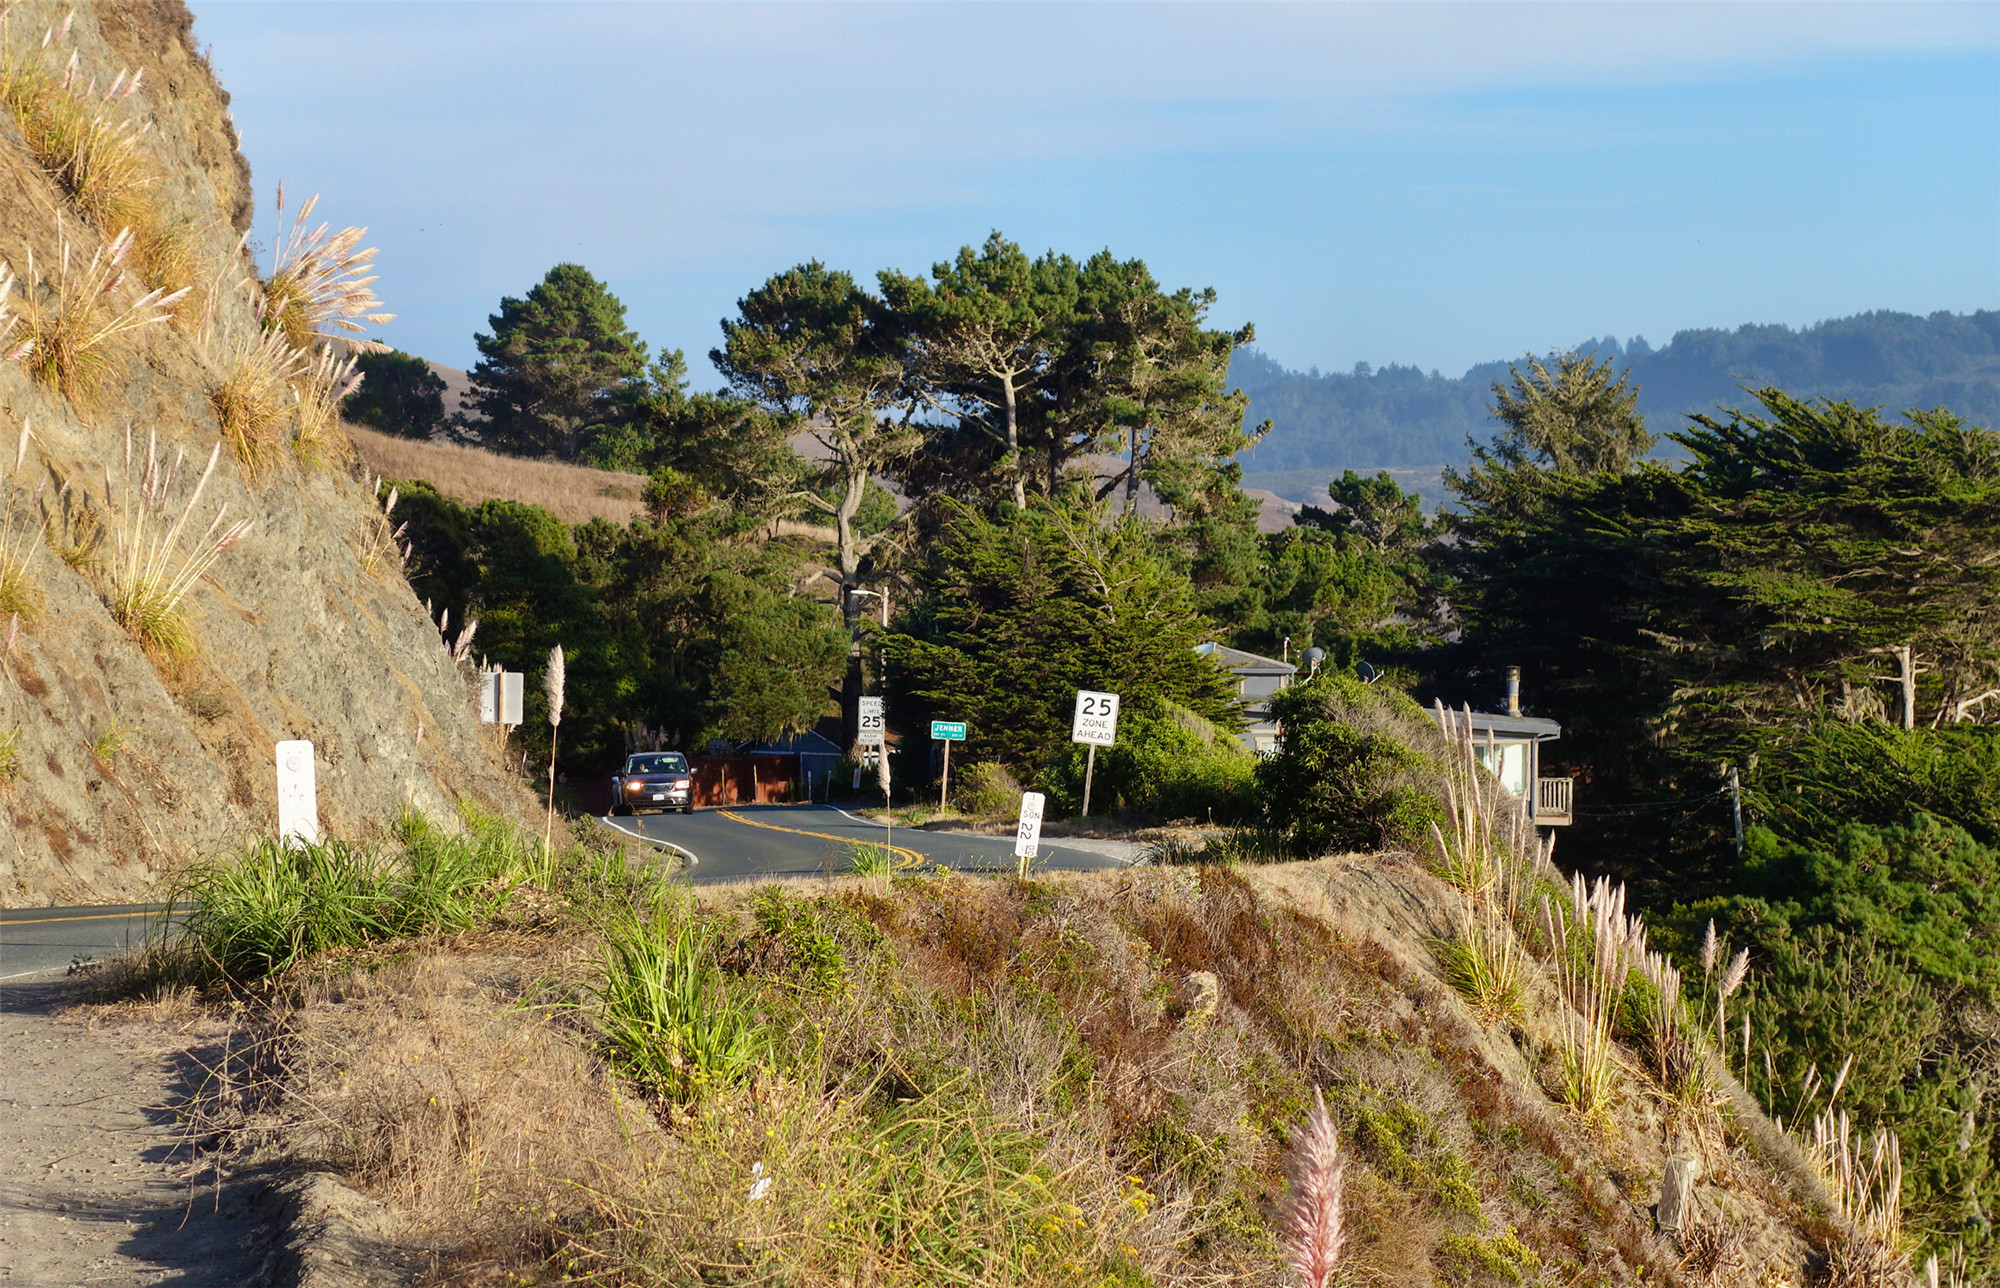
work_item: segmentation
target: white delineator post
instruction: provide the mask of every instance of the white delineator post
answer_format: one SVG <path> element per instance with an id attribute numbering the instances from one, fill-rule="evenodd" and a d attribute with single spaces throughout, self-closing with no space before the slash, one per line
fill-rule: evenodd
<path id="1" fill-rule="evenodd" d="M 1093 691 L 1078 691 L 1073 717 L 1072 741 L 1088 745 L 1082 816 L 1088 817 L 1094 769 L 1096 747 L 1114 745 L 1120 697 L 1116 694 Z"/>
<path id="2" fill-rule="evenodd" d="M 297 843 L 311 845 L 319 843 L 320 834 L 316 800 L 316 772 L 314 744 L 308 740 L 289 740 L 276 743 L 276 763 L 279 842 L 287 846 Z"/>
<path id="3" fill-rule="evenodd" d="M 1014 852 L 1020 874 L 1025 876 L 1030 864 L 1038 852 L 1039 838 L 1046 798 L 1042 792 L 1024 792 L 1022 796 Z"/>

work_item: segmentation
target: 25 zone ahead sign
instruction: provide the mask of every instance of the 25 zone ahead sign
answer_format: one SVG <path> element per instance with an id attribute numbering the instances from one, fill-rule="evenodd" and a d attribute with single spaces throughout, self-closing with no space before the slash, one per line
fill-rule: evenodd
<path id="1" fill-rule="evenodd" d="M 1073 742 L 1109 747 L 1115 743 L 1119 698 L 1117 694 L 1089 691 L 1078 691 L 1076 699 L 1071 737 Z"/>

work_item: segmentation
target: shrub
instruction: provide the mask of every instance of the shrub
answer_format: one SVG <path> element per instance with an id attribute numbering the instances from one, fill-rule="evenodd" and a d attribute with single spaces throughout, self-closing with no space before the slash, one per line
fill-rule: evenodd
<path id="1" fill-rule="evenodd" d="M 978 762 L 967 766 L 957 774 L 958 789 L 954 796 L 954 803 L 961 812 L 972 816 L 1001 818 L 1012 817 L 1018 813 L 1023 788 L 1006 767 L 996 762 Z"/>
<path id="2" fill-rule="evenodd" d="M 1325 672 L 1311 681 L 1281 691 L 1272 698 L 1272 713 L 1285 730 L 1277 752 L 1255 767 L 1267 822 L 1288 832 L 1295 853 L 1304 856 L 1342 850 L 1370 850 L 1391 846 L 1415 848 L 1427 844 L 1433 825 L 1444 823 L 1442 738 L 1420 708 L 1401 691 Z"/>
<path id="3" fill-rule="evenodd" d="M 716 961 L 715 932 L 697 919 L 689 905 L 661 898 L 646 915 L 625 915 L 606 929 L 599 983 L 595 986 L 598 1030 L 620 1065 L 638 1082 L 684 1102 L 733 1084 L 752 1073 L 765 1053 L 769 1042 L 748 1002 L 733 995 Z"/>
<path id="4" fill-rule="evenodd" d="M 443 397 L 447 385 L 424 360 L 397 350 L 356 354 L 356 370 L 361 382 L 341 399 L 340 412 L 350 421 L 403 437 L 426 440 L 444 424 L 446 414 Z"/>
<path id="5" fill-rule="evenodd" d="M 1178 705 L 1162 699 L 1147 699 L 1130 705 L 1120 713 L 1119 741 L 1112 747 L 1099 749 L 1092 791 L 1092 810 L 1102 813 L 1120 812 L 1149 818 L 1231 823 L 1249 820 L 1255 813 L 1255 759 L 1231 732 Z M 1060 809 L 1080 809 L 1087 754 L 1084 746 L 1067 742 L 1043 775 L 1042 785 Z"/>

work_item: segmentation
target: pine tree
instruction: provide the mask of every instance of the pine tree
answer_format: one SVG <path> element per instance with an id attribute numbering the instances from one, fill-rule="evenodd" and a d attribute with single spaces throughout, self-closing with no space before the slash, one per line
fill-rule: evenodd
<path id="1" fill-rule="evenodd" d="M 484 421 L 458 420 L 456 431 L 494 450 L 574 461 L 594 434 L 625 417 L 635 386 L 642 384 L 647 370 L 647 348 L 626 325 L 624 305 L 580 264 L 558 264 L 524 298 L 504 297 L 499 312 L 488 318 L 493 333 L 474 335 L 483 359 L 472 371 L 470 401 Z"/>

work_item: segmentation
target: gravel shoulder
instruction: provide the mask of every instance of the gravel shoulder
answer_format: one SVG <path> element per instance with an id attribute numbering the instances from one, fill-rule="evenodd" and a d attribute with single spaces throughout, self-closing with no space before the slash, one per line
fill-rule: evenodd
<path id="1" fill-rule="evenodd" d="M 58 977 L 9 981 L 0 988 L 0 1282 L 54 1288 L 152 1288 L 163 1285 L 249 1285 L 267 1280 L 256 1200 L 266 1188 L 261 1179 L 245 1175 L 216 1185 L 182 1134 L 174 1108 L 199 1081 L 224 1033 L 214 1021 L 169 1026 L 140 1017 L 115 1019 L 94 1008 L 73 1009 L 82 982 Z"/>

